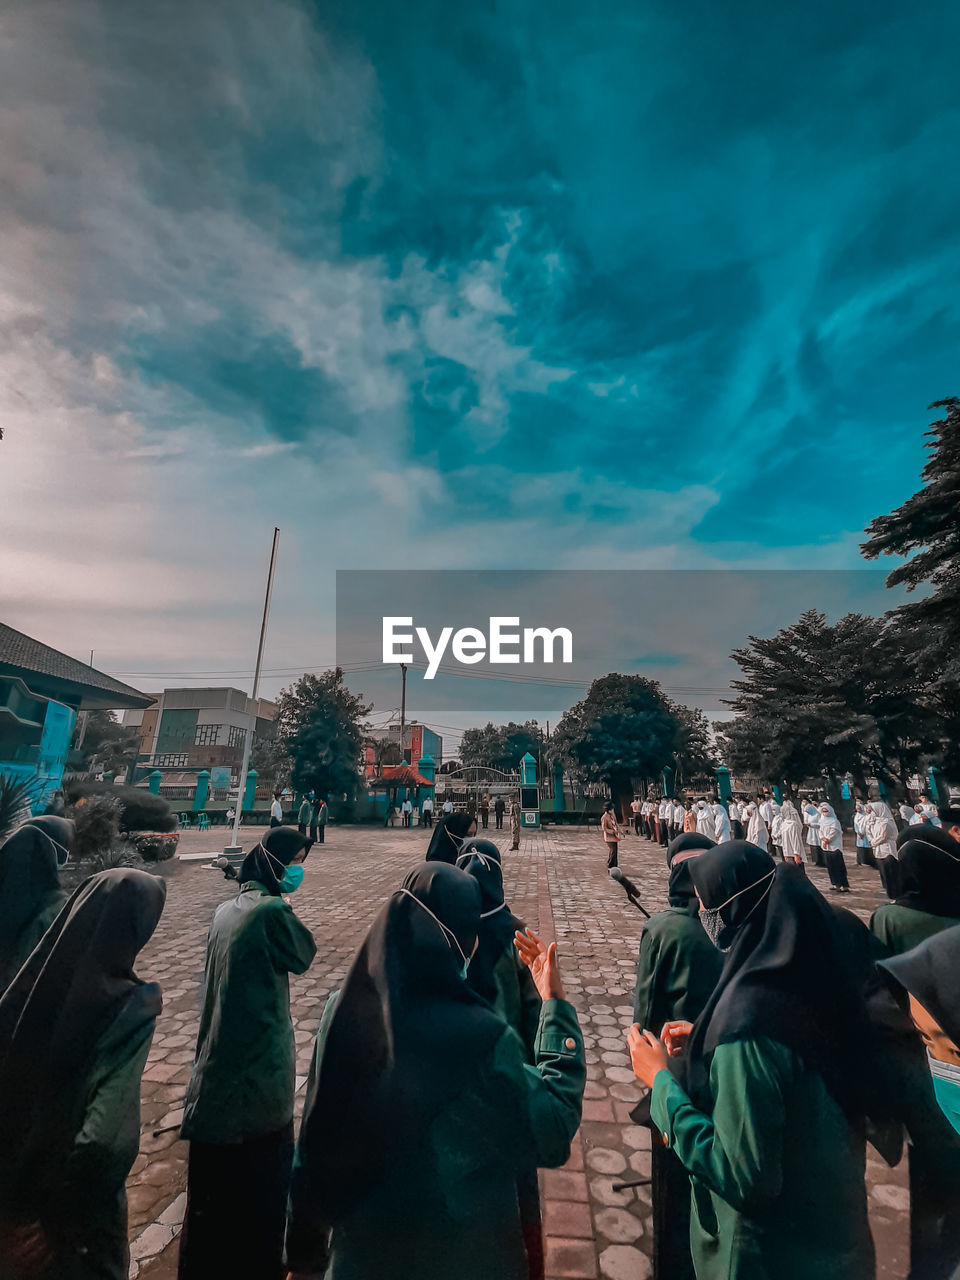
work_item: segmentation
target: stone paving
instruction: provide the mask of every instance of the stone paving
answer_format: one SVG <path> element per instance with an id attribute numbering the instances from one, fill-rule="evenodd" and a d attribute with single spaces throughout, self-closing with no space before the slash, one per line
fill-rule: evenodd
<path id="1" fill-rule="evenodd" d="M 581 1017 L 587 1053 L 588 1077 L 581 1128 L 566 1168 L 542 1173 L 548 1280 L 643 1280 L 651 1274 L 650 1188 L 612 1190 L 617 1180 L 649 1176 L 649 1132 L 630 1123 L 629 1111 L 641 1093 L 630 1066 L 623 1036 L 631 1022 L 633 970 L 643 919 L 605 872 L 605 851 L 596 828 L 550 828 L 522 838 L 521 851 L 509 854 L 509 832 L 487 832 L 503 849 L 508 900 L 516 915 L 558 942 L 566 991 Z M 163 918 L 137 969 L 142 977 L 162 983 L 165 1004 L 144 1076 L 141 1152 L 129 1178 L 131 1275 L 142 1280 L 173 1280 L 184 1205 L 187 1148 L 178 1135 L 182 1100 L 192 1063 L 207 929 L 214 907 L 234 891 L 221 874 L 196 862 L 165 865 L 169 893 Z M 427 834 L 418 830 L 330 827 L 326 844 L 315 848 L 294 904 L 318 942 L 317 958 L 308 973 L 291 981 L 291 1000 L 298 1051 L 298 1113 L 315 1032 L 326 998 L 342 982 L 354 951 L 383 901 L 424 853 Z M 906 1179 L 903 1167 L 891 1171 L 875 1157 L 869 1161 L 870 1207 L 881 1280 L 901 1280 L 906 1274 Z M 650 911 L 665 906 L 666 877 L 662 849 L 630 834 L 621 845 L 621 865 L 638 886 Z M 877 873 L 856 867 L 847 856 L 852 892 L 841 900 L 865 918 L 881 900 Z M 216 851 L 224 842 L 224 832 L 185 833 L 180 852 Z M 812 870 L 816 882 L 826 888 L 826 872 Z"/>

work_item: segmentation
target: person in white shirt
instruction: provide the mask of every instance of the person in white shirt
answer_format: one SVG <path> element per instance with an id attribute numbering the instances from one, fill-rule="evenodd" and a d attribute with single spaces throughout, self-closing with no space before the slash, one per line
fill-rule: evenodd
<path id="1" fill-rule="evenodd" d="M 731 832 L 731 838 L 738 840 L 743 839 L 744 835 L 742 823 L 742 807 L 740 802 L 735 796 L 731 796 L 728 805 L 728 814 L 730 822 Z"/>
<path id="2" fill-rule="evenodd" d="M 819 805 L 819 815 L 818 835 L 821 847 L 824 851 L 826 864 L 832 891 L 845 893 L 850 892 L 846 869 L 843 857 L 842 828 L 834 810 L 828 803 L 824 802 Z"/>
<path id="3" fill-rule="evenodd" d="M 716 825 L 713 811 L 704 798 L 697 801 L 696 810 L 697 832 L 710 838 L 714 838 Z"/>
<path id="4" fill-rule="evenodd" d="M 915 808 L 905 799 L 899 806 L 898 812 L 899 820 L 899 825 L 901 830 L 910 824 L 915 815 Z"/>
<path id="5" fill-rule="evenodd" d="M 685 810 L 683 805 L 676 796 L 673 800 L 671 810 L 671 841 L 676 838 L 682 833 Z"/>
<path id="6" fill-rule="evenodd" d="M 658 827 L 659 841 L 660 845 L 666 847 L 669 843 L 669 813 L 671 808 L 671 804 L 666 798 L 662 798 L 658 807 Z"/>
<path id="7" fill-rule="evenodd" d="M 815 866 L 825 866 L 825 860 L 819 842 L 818 830 L 819 824 L 819 810 L 809 797 L 802 805 L 803 822 L 807 828 L 806 841 L 809 859 Z"/>
<path id="8" fill-rule="evenodd" d="M 782 826 L 781 813 L 781 809 L 779 805 L 774 805 L 772 820 L 770 824 L 770 842 L 772 855 L 784 861 L 781 843 L 781 830 Z"/>
<path id="9" fill-rule="evenodd" d="M 774 815 L 774 803 L 772 799 L 769 795 L 765 795 L 763 799 L 758 802 L 759 811 L 760 815 L 768 829 L 771 827 Z"/>
<path id="10" fill-rule="evenodd" d="M 270 811 L 270 828 L 283 825 L 283 809 L 281 801 L 281 792 L 275 792 Z"/>
<path id="11" fill-rule="evenodd" d="M 424 798 L 421 807 L 421 823 L 426 827 L 432 827 L 433 807 L 434 807 L 433 800 L 429 795 Z"/>
<path id="12" fill-rule="evenodd" d="M 889 808 L 885 802 L 878 800 L 869 802 L 865 828 L 865 834 L 869 840 L 873 854 L 879 868 L 881 880 L 889 898 L 893 900 L 898 896 L 900 888 L 899 861 L 897 845 L 897 828 Z"/>
<path id="13" fill-rule="evenodd" d="M 412 824 L 412 817 L 413 807 L 412 802 L 409 797 L 403 801 L 401 806 L 402 822 L 402 827 L 409 828 Z"/>
<path id="14" fill-rule="evenodd" d="M 442 807 L 442 811 L 445 816 L 453 813 L 453 805 L 450 800 L 446 800 Z"/>
<path id="15" fill-rule="evenodd" d="M 746 839 L 750 842 L 766 852 L 768 843 L 768 831 L 757 804 L 752 802 L 745 806 L 744 817 L 747 824 L 747 832 Z"/>
<path id="16" fill-rule="evenodd" d="M 728 811 L 724 805 L 719 801 L 713 804 L 713 811 L 715 823 L 715 833 L 714 838 L 719 845 L 730 840 L 731 830 Z"/>
<path id="17" fill-rule="evenodd" d="M 646 838 L 651 841 L 655 841 L 656 838 L 654 816 L 655 812 L 655 805 L 649 800 L 645 800 L 642 807 L 643 825 Z"/>
<path id="18" fill-rule="evenodd" d="M 940 827 L 941 823 L 936 806 L 930 800 L 926 795 L 921 795 L 917 807 L 917 811 L 927 819 L 933 826 Z"/>
<path id="19" fill-rule="evenodd" d="M 780 825 L 780 845 L 784 860 L 802 867 L 804 859 L 803 823 L 799 813 L 791 800 L 787 799 L 782 804 L 779 817 Z"/>
<path id="20" fill-rule="evenodd" d="M 866 834 L 866 824 L 868 813 L 866 804 L 861 800 L 857 798 L 855 813 L 853 819 L 854 830 L 856 834 L 857 864 L 876 868 L 877 865 L 873 857 L 869 840 Z"/>

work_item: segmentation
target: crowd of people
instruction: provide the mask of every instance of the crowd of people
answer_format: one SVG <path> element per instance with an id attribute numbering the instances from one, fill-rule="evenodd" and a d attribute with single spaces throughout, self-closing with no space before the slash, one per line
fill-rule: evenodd
<path id="1" fill-rule="evenodd" d="M 237 893 L 217 907 L 209 930 L 197 1045 L 180 1131 L 189 1144 L 187 1202 L 178 1263 L 182 1280 L 220 1276 L 344 1280 L 543 1280 L 544 1262 L 537 1170 L 563 1165 L 580 1122 L 587 1063 L 576 1010 L 565 998 L 557 951 L 513 915 L 505 898 L 501 851 L 467 814 L 448 814 L 432 828 L 423 863 L 410 869 L 378 913 L 319 1021 L 299 1132 L 294 1129 L 295 1045 L 288 977 L 308 970 L 318 945 L 293 908 L 311 846 L 310 832 L 282 825 L 267 829 L 242 860 Z M 807 874 L 801 812 L 785 801 L 766 823 L 763 799 L 719 816 L 706 801 L 665 814 L 668 908 L 649 919 L 642 935 L 628 1048 L 635 1075 L 648 1090 L 632 1117 L 651 1131 L 655 1280 L 866 1280 L 876 1274 L 865 1183 L 866 1144 L 893 1166 L 909 1151 L 912 1280 L 945 1280 L 960 1273 L 960 815 L 951 810 L 893 832 L 896 894 L 865 923 L 823 896 Z M 129 1266 L 124 1183 L 138 1152 L 140 1080 L 162 1000 L 159 986 L 136 977 L 136 961 L 162 916 L 166 882 L 139 869 L 102 870 L 65 898 L 57 878 L 74 836 L 66 818 L 30 820 L 0 847 L 0 1272 L 11 1280 L 122 1280 Z M 833 853 L 829 806 L 818 805 L 818 844 Z M 755 839 L 758 818 L 770 832 L 777 817 L 779 858 Z M 660 814 L 646 811 L 639 830 L 661 842 Z"/>

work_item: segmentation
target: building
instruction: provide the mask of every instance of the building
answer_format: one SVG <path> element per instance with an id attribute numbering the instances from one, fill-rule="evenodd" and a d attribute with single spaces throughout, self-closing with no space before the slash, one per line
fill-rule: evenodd
<path id="1" fill-rule="evenodd" d="M 201 770 L 219 771 L 211 785 L 218 790 L 227 785 L 227 772 L 237 781 L 254 703 L 244 691 L 226 687 L 209 688 L 171 688 L 153 696 L 147 709 L 126 711 L 122 719 L 123 725 L 136 727 L 140 735 L 139 776 L 146 770 L 174 771 L 195 776 Z M 259 698 L 256 705 L 255 739 L 273 737 L 276 703 Z"/>
<path id="2" fill-rule="evenodd" d="M 64 766 L 78 712 L 89 710 L 118 710 L 141 715 L 152 699 L 131 687 L 0 622 L 0 772 L 8 776 L 38 779 L 42 799 L 62 784 Z"/>
<path id="3" fill-rule="evenodd" d="M 411 765 L 416 768 L 419 760 L 426 756 L 431 757 L 439 772 L 439 766 L 442 761 L 442 738 L 421 723 L 414 721 L 406 724 L 404 728 L 404 749 L 402 755 L 402 763 Z M 373 740 L 369 738 L 364 745 L 361 763 L 361 773 L 368 780 L 380 776 L 381 770 L 385 774 L 391 766 L 381 760 L 378 767 L 378 752 Z M 382 740 L 393 744 L 394 753 L 399 740 L 400 731 L 398 722 L 387 723 L 382 732 Z"/>

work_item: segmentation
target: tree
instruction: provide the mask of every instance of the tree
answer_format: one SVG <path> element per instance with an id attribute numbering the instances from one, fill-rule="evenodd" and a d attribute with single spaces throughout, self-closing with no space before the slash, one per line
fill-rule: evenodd
<path id="1" fill-rule="evenodd" d="M 672 715 L 678 722 L 678 731 L 674 751 L 677 773 L 677 782 L 680 786 L 685 781 L 711 773 L 716 769 L 717 763 L 711 739 L 711 726 L 700 708 L 690 708 L 667 699 Z"/>
<path id="2" fill-rule="evenodd" d="M 117 775 L 135 761 L 139 753 L 140 742 L 137 728 L 129 726 L 124 726 L 108 710 L 95 710 L 85 713 L 85 729 L 79 721 L 74 736 L 74 745 L 82 754 L 85 769 L 90 769 L 95 761 L 105 770 Z M 81 730 L 83 734 L 83 742 L 79 743 Z"/>
<path id="3" fill-rule="evenodd" d="M 726 760 L 732 768 L 791 785 L 822 773 L 850 774 L 865 791 L 867 774 L 904 784 L 907 775 L 918 768 L 924 755 L 938 748 L 936 717 L 926 700 L 918 672 L 919 653 L 912 637 L 886 621 L 851 613 L 829 626 L 825 615 L 811 609 L 770 638 L 749 637 L 748 647 L 733 652 L 744 677 L 732 683 L 738 697 L 728 701 L 736 718 L 717 727 Z"/>
<path id="4" fill-rule="evenodd" d="M 487 765 L 505 772 L 516 772 L 523 756 L 528 753 L 538 759 L 543 737 L 538 721 L 530 721 L 519 724 L 512 721 L 504 725 L 498 725 L 488 722 L 486 726 L 465 729 L 461 742 L 460 755 L 464 765 Z"/>
<path id="5" fill-rule="evenodd" d="M 922 471 L 923 486 L 896 510 L 873 520 L 866 530 L 868 536 L 860 550 L 868 560 L 885 554 L 910 557 L 887 576 L 887 587 L 904 584 L 909 592 L 928 582 L 933 589 L 925 598 L 904 604 L 895 611 L 900 627 L 922 629 L 927 641 L 926 647 L 939 661 L 941 675 L 951 680 L 960 679 L 960 398 L 952 397 L 934 402 L 929 408 L 945 408 L 947 415 L 931 424 L 925 434 L 930 455 Z"/>
<path id="6" fill-rule="evenodd" d="M 391 738 L 383 737 L 367 739 L 365 745 L 373 747 L 374 757 L 374 765 L 376 774 L 381 776 L 384 766 L 399 765 L 402 761 L 399 743 Z"/>
<path id="7" fill-rule="evenodd" d="M 251 749 L 250 765 L 257 773 L 259 786 L 268 787 L 272 790 L 280 789 L 288 777 L 292 766 L 292 761 L 284 743 L 274 734 L 269 736 L 255 735 Z"/>
<path id="8" fill-rule="evenodd" d="M 672 764 L 680 724 L 658 683 L 639 676 L 611 673 L 592 682 L 586 698 L 567 711 L 560 720 L 552 745 L 572 768 L 588 780 L 606 782 L 624 817 L 632 797 L 634 780 L 654 777 L 666 766 Z"/>
<path id="9" fill-rule="evenodd" d="M 277 702 L 276 735 L 291 758 L 291 782 L 298 791 L 316 790 L 321 795 L 346 794 L 349 799 L 354 798 L 359 779 L 358 765 L 366 726 L 364 721 L 372 706 L 350 692 L 344 683 L 343 671 L 340 667 L 320 675 L 306 673 L 292 686 L 282 691 Z"/>

